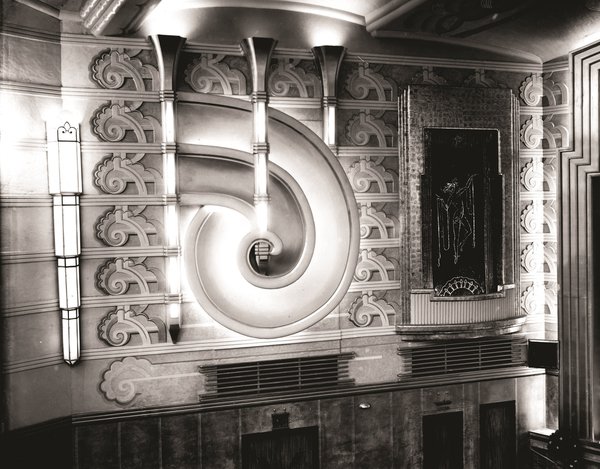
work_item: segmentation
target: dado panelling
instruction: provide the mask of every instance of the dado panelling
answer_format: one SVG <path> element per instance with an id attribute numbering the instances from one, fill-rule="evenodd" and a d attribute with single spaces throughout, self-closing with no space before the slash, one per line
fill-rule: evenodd
<path id="1" fill-rule="evenodd" d="M 144 467 L 175 467 L 230 468 L 241 467 L 241 435 L 272 431 L 272 413 L 288 412 L 290 428 L 319 426 L 320 465 L 325 469 L 348 467 L 365 468 L 421 468 L 423 463 L 422 446 L 422 417 L 448 412 L 463 412 L 464 468 L 477 468 L 479 461 L 479 404 L 515 401 L 519 443 L 527 438 L 526 429 L 543 425 L 543 399 L 528 392 L 533 387 L 540 387 L 543 376 L 407 390 L 403 390 L 226 410 L 153 417 L 98 423 L 75 423 L 75 446 L 77 450 L 74 468 L 116 467 L 134 465 L 138 461 L 144 461 Z M 519 444 L 518 451 L 521 467 L 528 467 L 528 448 Z M 119 446 L 128 448 L 126 452 L 118 450 Z"/>

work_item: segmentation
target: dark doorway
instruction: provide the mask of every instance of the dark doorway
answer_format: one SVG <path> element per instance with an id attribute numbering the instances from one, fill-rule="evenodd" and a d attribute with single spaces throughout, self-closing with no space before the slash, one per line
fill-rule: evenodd
<path id="1" fill-rule="evenodd" d="M 485 404 L 480 406 L 480 469 L 512 469 L 516 467 L 516 438 L 515 405 L 515 401 L 508 401 L 499 403 Z"/>
<path id="2" fill-rule="evenodd" d="M 242 435 L 242 469 L 319 469 L 319 451 L 318 427 L 305 427 L 301 428 L 277 430 L 270 432 Z"/>
<path id="3" fill-rule="evenodd" d="M 449 412 L 451 413 L 436 414 L 423 417 L 423 465 L 424 469 L 463 469 L 463 416 L 462 412 Z"/>

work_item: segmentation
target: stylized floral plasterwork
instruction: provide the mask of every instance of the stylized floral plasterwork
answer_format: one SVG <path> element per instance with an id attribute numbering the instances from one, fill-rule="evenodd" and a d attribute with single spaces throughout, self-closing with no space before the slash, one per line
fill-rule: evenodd
<path id="1" fill-rule="evenodd" d="M 196 58 L 188 66 L 185 71 L 185 80 L 194 91 L 201 93 L 208 93 L 228 95 L 246 95 L 246 79 L 243 73 L 239 70 L 231 68 L 223 60 L 226 55 L 206 54 L 202 54 L 200 58 Z"/>
<path id="2" fill-rule="evenodd" d="M 352 98 L 362 100 L 369 99 L 371 93 L 374 92 L 378 101 L 395 101 L 397 97 L 396 84 L 390 79 L 385 78 L 375 70 L 371 68 L 369 64 L 364 62 L 360 62 L 357 69 L 353 74 L 349 76 L 346 82 L 346 87 Z"/>
<path id="3" fill-rule="evenodd" d="M 534 115 L 521 126 L 520 135 L 521 142 L 528 148 L 533 149 L 540 147 L 541 144 L 543 148 L 562 148 L 569 146 L 569 131 L 565 126 L 558 124 L 552 123 L 553 114 L 543 119 L 540 115 Z M 543 146 L 543 141 L 547 142 Z"/>
<path id="4" fill-rule="evenodd" d="M 397 236 L 398 219 L 393 216 L 389 216 L 382 211 L 378 211 L 373 207 L 368 204 L 361 204 L 360 209 L 360 235 L 363 240 L 371 237 L 374 230 L 377 230 L 379 234 L 379 239 L 384 239 L 393 238 Z"/>
<path id="5" fill-rule="evenodd" d="M 535 242 L 528 244 L 524 249 L 521 255 L 521 266 L 529 273 L 543 272 L 556 273 L 557 269 L 557 255 L 556 248 L 553 243 L 543 243 L 540 241 L 535 241 Z"/>
<path id="6" fill-rule="evenodd" d="M 157 222 L 148 221 L 142 214 L 135 214 L 130 210 L 116 207 L 111 211 L 107 212 L 104 216 L 99 219 L 96 225 L 96 234 L 99 239 L 109 246 L 118 247 L 126 245 L 132 237 L 137 237 L 137 245 L 142 246 L 151 246 L 151 236 L 157 235 L 159 231 L 156 227 Z"/>
<path id="7" fill-rule="evenodd" d="M 157 68 L 149 64 L 144 64 L 137 58 L 133 58 L 141 51 L 135 51 L 130 55 L 121 50 L 112 49 L 103 51 L 94 59 L 91 69 L 91 78 L 103 88 L 112 89 L 118 89 L 124 86 L 127 79 L 131 79 L 137 91 L 154 91 L 158 90 L 159 82 L 159 74 Z"/>
<path id="8" fill-rule="evenodd" d="M 98 288 L 110 295 L 123 295 L 129 292 L 132 286 L 137 286 L 136 294 L 150 294 L 150 284 L 158 284 L 158 279 L 155 273 L 151 270 L 142 262 L 136 262 L 132 259 L 128 258 L 117 258 L 109 261 L 99 267 L 96 276 L 96 283 Z"/>
<path id="9" fill-rule="evenodd" d="M 123 307 L 119 307 L 107 314 L 102 320 L 98 326 L 98 337 L 107 343 L 112 346 L 123 346 L 127 344 L 133 335 L 138 335 L 143 346 L 152 344 L 151 334 L 156 332 L 158 344 L 166 342 L 166 327 L 163 321 L 157 318 L 149 318 L 145 313 L 137 313 L 133 310 Z"/>
<path id="10" fill-rule="evenodd" d="M 507 85 L 500 83 L 488 76 L 487 77 L 484 69 L 476 69 L 473 75 L 471 75 L 464 81 L 464 85 L 469 86 L 481 87 L 496 88 L 507 88 Z"/>
<path id="11" fill-rule="evenodd" d="M 348 172 L 348 177 L 355 192 L 363 193 L 368 191 L 373 187 L 377 188 L 376 193 L 389 193 L 395 191 L 395 183 L 397 176 L 391 171 L 385 168 L 382 164 L 384 157 L 379 157 L 374 159 L 370 156 L 365 156 L 351 166 Z"/>
<path id="12" fill-rule="evenodd" d="M 557 292 L 558 288 L 556 282 L 546 282 L 544 283 L 532 284 L 523 291 L 521 297 L 521 308 L 528 314 L 533 314 L 542 313 L 542 308 L 546 307 L 549 314 L 556 316 L 557 312 Z"/>
<path id="13" fill-rule="evenodd" d="M 422 71 L 418 72 L 412 79 L 412 83 L 417 84 L 442 85 L 447 85 L 447 80 L 443 77 L 436 73 L 433 66 L 428 65 L 422 67 Z"/>
<path id="14" fill-rule="evenodd" d="M 154 194 L 159 193 L 160 186 L 162 185 L 162 179 L 160 173 L 156 170 L 152 168 L 148 169 L 141 163 L 136 163 L 135 160 L 128 158 L 122 153 L 116 153 L 111 157 L 107 157 L 97 165 L 94 174 L 94 184 L 107 194 L 120 194 L 124 192 L 130 184 L 134 186 L 137 194 L 142 195 Z M 135 155 L 139 158 L 141 155 Z"/>
<path id="15" fill-rule="evenodd" d="M 553 73 L 543 74 L 543 82 L 544 96 L 548 102 L 548 106 L 567 105 L 570 103 L 570 95 L 568 86 L 562 82 L 556 82 L 551 79 Z"/>
<path id="16" fill-rule="evenodd" d="M 271 68 L 270 74 L 268 80 L 268 88 L 271 95 L 277 97 L 291 96 L 304 98 L 321 97 L 321 84 L 319 78 L 314 73 L 308 73 L 300 67 L 301 59 L 281 58 Z"/>
<path id="17" fill-rule="evenodd" d="M 521 170 L 520 181 L 527 191 L 542 191 L 545 189 L 549 191 L 554 191 L 556 187 L 556 171 L 553 160 L 548 161 L 545 163 L 539 159 L 534 159 L 526 164 Z"/>
<path id="18" fill-rule="evenodd" d="M 538 290 L 534 285 L 530 285 L 522 292 L 521 299 L 521 306 L 524 311 L 528 314 L 535 314 L 538 310 L 538 305 L 541 305 L 543 302 L 543 298 L 539 298 Z"/>
<path id="19" fill-rule="evenodd" d="M 369 327 L 373 322 L 374 318 L 378 317 L 381 322 L 381 326 L 390 326 L 390 321 L 389 317 L 395 315 L 395 310 L 392 304 L 389 303 L 383 299 L 378 299 L 375 295 L 364 293 L 351 304 L 348 312 L 350 321 L 357 327 Z"/>
<path id="20" fill-rule="evenodd" d="M 135 111 L 129 106 L 112 103 L 103 106 L 95 113 L 92 119 L 92 129 L 94 133 L 104 141 L 113 142 L 119 142 L 124 140 L 128 132 L 133 133 L 137 143 L 154 143 L 160 136 L 161 125 L 156 118 L 149 116 L 145 116 L 139 111 Z M 150 132 L 150 137 L 147 136 L 146 132 Z"/>
<path id="21" fill-rule="evenodd" d="M 389 147 L 393 146 L 394 142 L 395 129 L 390 125 L 386 124 L 381 117 L 383 116 L 383 112 L 372 114 L 367 110 L 359 112 L 352 117 L 346 126 L 346 133 L 351 142 L 359 146 L 369 145 L 373 136 L 379 147 Z"/>
<path id="22" fill-rule="evenodd" d="M 525 79 L 522 83 L 519 89 L 521 98 L 527 105 L 532 106 L 536 106 L 540 104 L 544 93 L 543 84 L 543 79 L 541 75 L 536 72 Z"/>
<path id="23" fill-rule="evenodd" d="M 393 273 L 396 270 L 394 264 L 382 254 L 377 254 L 374 250 L 365 249 L 360 252 L 359 260 L 355 270 L 354 279 L 360 282 L 367 282 L 371 281 L 376 273 L 379 275 L 381 281 L 389 281 L 390 277 L 389 272 Z"/>
<path id="24" fill-rule="evenodd" d="M 149 360 L 132 357 L 126 357 L 125 359 L 113 361 L 108 370 L 103 373 L 102 381 L 99 388 L 107 400 L 114 401 L 120 404 L 130 404 L 140 392 L 137 388 L 138 383 L 145 381 L 153 377 L 153 365 Z"/>
<path id="25" fill-rule="evenodd" d="M 555 234 L 557 217 L 554 200 L 550 200 L 543 204 L 538 201 L 534 201 L 526 206 L 521 215 L 521 225 L 527 233 L 545 232 Z"/>

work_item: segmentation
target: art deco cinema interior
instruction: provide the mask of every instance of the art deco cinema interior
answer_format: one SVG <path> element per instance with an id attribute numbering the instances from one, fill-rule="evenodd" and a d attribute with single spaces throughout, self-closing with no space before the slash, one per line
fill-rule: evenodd
<path id="1" fill-rule="evenodd" d="M 0 35 L 0 366 L 0 464 L 3 468 L 154 469 L 499 469 L 600 468 L 600 0 L 3 0 Z"/>

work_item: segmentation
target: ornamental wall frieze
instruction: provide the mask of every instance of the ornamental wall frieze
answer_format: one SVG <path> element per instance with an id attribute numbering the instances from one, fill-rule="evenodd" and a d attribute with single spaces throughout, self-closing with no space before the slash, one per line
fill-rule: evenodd
<path id="1" fill-rule="evenodd" d="M 127 345 L 133 336 L 138 336 L 142 346 L 149 345 L 153 343 L 163 343 L 167 341 L 166 336 L 167 332 L 165 324 L 161 319 L 154 317 L 151 318 L 143 312 L 136 311 L 125 305 L 117 307 L 109 312 L 100 322 L 98 326 L 98 337 L 109 345 L 116 347 Z M 145 310 L 148 305 L 144 305 L 141 309 Z"/>
<path id="2" fill-rule="evenodd" d="M 103 374 L 100 389 L 106 399 L 110 401 L 115 401 L 119 404 L 128 404 L 132 402 L 140 392 L 139 383 L 152 378 L 156 371 L 153 364 L 149 360 L 132 357 L 126 357 L 126 358 L 112 362 L 109 368 Z"/>
<path id="3" fill-rule="evenodd" d="M 552 122 L 554 115 L 552 114 L 546 117 L 538 115 L 532 115 L 530 119 L 526 120 L 522 125 L 520 131 L 520 140 L 525 147 L 530 149 L 545 148 L 565 148 L 569 146 L 569 130 L 563 125 Z"/>
<path id="4" fill-rule="evenodd" d="M 557 313 L 557 302 L 558 286 L 556 282 L 544 282 L 542 283 L 535 283 L 531 284 L 522 291 L 520 303 L 522 309 L 529 315 L 546 313 L 555 317 Z"/>
<path id="5" fill-rule="evenodd" d="M 384 157 L 380 156 L 379 157 L 363 156 L 348 169 L 347 174 L 354 191 L 361 193 L 367 192 L 373 189 L 379 193 L 392 193 L 396 191 L 396 187 L 398 175 L 383 166 Z"/>
<path id="6" fill-rule="evenodd" d="M 384 255 L 380 254 L 373 250 L 367 249 L 360 251 L 359 260 L 356 267 L 354 275 L 354 280 L 358 282 L 383 281 L 389 281 L 395 279 L 395 272 L 396 268 L 393 262 Z"/>
<path id="7" fill-rule="evenodd" d="M 189 64 L 185 70 L 184 77 L 186 83 L 196 92 L 229 95 L 247 95 L 246 82 L 246 78 L 241 70 L 231 67 L 225 62 L 226 56 L 219 54 L 202 54 L 200 57 L 196 58 Z"/>
<path id="8" fill-rule="evenodd" d="M 374 238 L 383 239 L 394 238 L 398 236 L 398 231 L 399 223 L 398 219 L 394 216 L 386 214 L 383 210 L 378 210 L 369 203 L 360 204 L 359 210 L 360 214 L 360 233 L 361 239 L 369 239 Z"/>
<path id="9" fill-rule="evenodd" d="M 157 236 L 160 231 L 157 227 L 159 226 L 159 222 L 155 220 L 148 220 L 145 216 L 140 213 L 136 213 L 124 206 L 125 207 L 117 207 L 105 213 L 96 223 L 96 237 L 107 245 L 113 247 L 118 247 L 125 246 L 133 237 L 138 241 L 134 244 L 141 246 L 147 246 L 161 244 Z"/>
<path id="10" fill-rule="evenodd" d="M 539 159 L 533 159 L 524 165 L 521 170 L 520 177 L 520 181 L 522 185 L 526 190 L 531 192 L 542 191 L 554 192 L 556 190 L 557 172 L 555 165 L 556 163 L 555 159 L 547 159 L 543 160 Z"/>
<path id="11" fill-rule="evenodd" d="M 145 91 L 157 91 L 159 84 L 159 74 L 157 68 L 150 64 L 143 64 L 139 57 L 141 50 L 135 50 L 127 51 L 120 49 L 109 49 L 101 52 L 94 58 L 91 67 L 91 79 L 101 87 L 108 89 L 119 89 L 124 87 L 128 80 L 132 82 L 135 90 L 142 92 Z"/>
<path id="12" fill-rule="evenodd" d="M 542 99 L 544 92 L 542 75 L 538 73 L 534 73 L 526 78 L 522 83 L 519 89 L 519 95 L 525 104 L 529 106 L 537 106 L 541 104 Z"/>
<path id="13" fill-rule="evenodd" d="M 348 319 L 357 327 L 370 327 L 373 323 L 374 319 L 378 318 L 380 322 L 379 326 L 388 326 L 392 324 L 390 318 L 396 315 L 396 311 L 394 305 L 388 302 L 384 298 L 379 298 L 370 292 L 364 292 L 354 300 L 350 306 L 348 312 Z"/>
<path id="14" fill-rule="evenodd" d="M 354 144 L 360 146 L 367 146 L 390 147 L 394 146 L 396 133 L 396 129 L 391 125 L 386 123 L 383 119 L 384 111 L 361 110 L 359 113 L 353 115 L 346 125 L 346 134 L 349 140 Z"/>
<path id="15" fill-rule="evenodd" d="M 102 140 L 109 142 L 121 142 L 129 135 L 139 143 L 154 143 L 160 140 L 161 128 L 159 121 L 155 118 L 151 116 L 145 116 L 139 111 L 135 110 L 130 106 L 113 102 L 102 106 L 95 112 L 92 118 L 92 132 Z"/>
<path id="16" fill-rule="evenodd" d="M 94 183 L 99 189 L 108 194 L 121 194 L 127 190 L 129 194 L 131 190 L 140 195 L 159 194 L 162 189 L 162 178 L 160 173 L 156 169 L 150 168 L 146 168 L 143 164 L 139 162 L 145 155 L 144 153 L 139 153 L 130 158 L 123 152 L 119 152 L 105 158 L 97 164 L 94 173 Z M 133 188 L 128 190 L 129 187 Z"/>
<path id="17" fill-rule="evenodd" d="M 276 61 L 270 68 L 270 74 L 268 78 L 268 86 L 269 94 L 274 97 L 289 97 L 310 98 L 321 97 L 321 81 L 317 75 L 302 68 L 304 62 L 299 59 L 280 57 Z"/>
<path id="18" fill-rule="evenodd" d="M 387 78 L 379 73 L 381 67 L 371 67 L 367 62 L 359 62 L 357 69 L 346 79 L 346 89 L 353 98 L 359 100 L 375 100 L 383 102 L 395 101 L 397 97 L 397 86 L 391 78 Z"/>
<path id="19" fill-rule="evenodd" d="M 550 200 L 543 203 L 540 201 L 533 201 L 524 208 L 520 217 L 521 221 L 521 225 L 527 233 L 544 233 L 557 234 L 557 214 L 554 200 Z"/>
<path id="20" fill-rule="evenodd" d="M 96 273 L 96 285 L 99 290 L 109 295 L 117 295 L 134 294 L 147 295 L 156 291 L 159 283 L 158 273 L 156 269 L 148 268 L 143 260 L 136 260 L 128 258 L 118 258 L 109 260 L 99 267 Z"/>
<path id="21" fill-rule="evenodd" d="M 540 241 L 535 241 L 526 245 L 521 254 L 521 265 L 527 273 L 540 273 L 547 272 L 553 274 L 557 273 L 557 251 L 554 243 L 544 243 Z"/>

